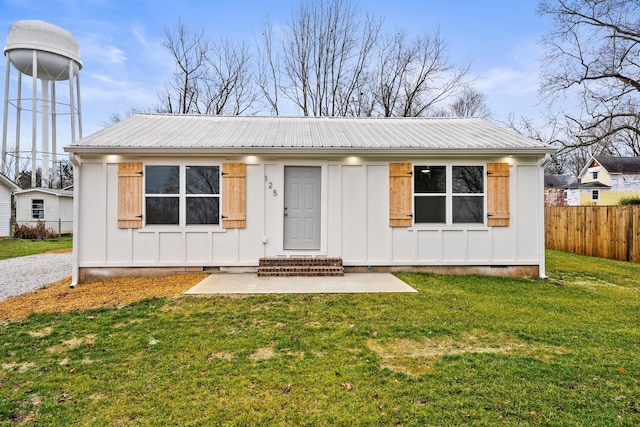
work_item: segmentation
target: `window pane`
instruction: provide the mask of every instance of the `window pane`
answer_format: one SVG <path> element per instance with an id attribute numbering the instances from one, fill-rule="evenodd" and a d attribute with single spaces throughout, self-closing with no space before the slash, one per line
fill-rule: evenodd
<path id="1" fill-rule="evenodd" d="M 146 197 L 146 225 L 159 224 L 170 224 L 179 225 L 179 197 Z"/>
<path id="2" fill-rule="evenodd" d="M 484 197 L 480 196 L 454 196 L 452 202 L 453 204 L 452 209 L 453 223 L 484 223 Z"/>
<path id="3" fill-rule="evenodd" d="M 483 185 L 484 179 L 482 166 L 453 166 L 452 171 L 452 181 L 453 193 L 483 193 Z"/>
<path id="4" fill-rule="evenodd" d="M 446 189 L 446 166 L 414 166 L 414 193 L 445 193 Z"/>
<path id="5" fill-rule="evenodd" d="M 186 171 L 186 194 L 219 194 L 219 166 L 187 166 Z"/>
<path id="6" fill-rule="evenodd" d="M 206 224 L 219 224 L 219 197 L 190 197 L 186 199 L 186 209 L 187 225 Z"/>
<path id="7" fill-rule="evenodd" d="M 179 166 L 147 166 L 145 172 L 145 190 L 147 194 L 179 194 Z"/>
<path id="8" fill-rule="evenodd" d="M 415 223 L 443 223 L 446 221 L 445 210 L 445 196 L 418 196 L 414 198 L 415 210 Z"/>

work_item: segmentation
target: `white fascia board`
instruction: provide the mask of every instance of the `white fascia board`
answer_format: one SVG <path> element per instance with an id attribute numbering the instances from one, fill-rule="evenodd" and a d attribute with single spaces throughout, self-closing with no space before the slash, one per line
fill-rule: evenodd
<path id="1" fill-rule="evenodd" d="M 219 155 L 245 156 L 250 155 L 275 155 L 282 157 L 312 156 L 317 158 L 327 156 L 365 156 L 369 157 L 410 156 L 449 156 L 482 155 L 502 156 L 515 155 L 543 155 L 556 152 L 552 147 L 526 148 L 511 148 L 489 149 L 480 148 L 460 149 L 421 149 L 417 148 L 397 149 L 322 148 L 271 147 L 217 148 L 157 148 L 149 147 L 145 148 L 135 147 L 65 147 L 65 151 L 77 154 L 96 155 L 108 155 L 112 154 L 146 156 L 155 155 Z"/>

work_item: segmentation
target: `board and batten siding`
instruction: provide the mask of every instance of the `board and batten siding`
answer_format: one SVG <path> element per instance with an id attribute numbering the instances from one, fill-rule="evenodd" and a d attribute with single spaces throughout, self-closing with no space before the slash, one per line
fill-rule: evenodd
<path id="1" fill-rule="evenodd" d="M 236 228 L 217 226 L 150 226 L 139 228 L 122 228 L 118 226 L 119 164 L 87 159 L 82 163 L 82 184 L 76 189 L 81 206 L 78 227 L 78 267 L 95 267 L 256 266 L 260 257 L 293 254 L 282 249 L 284 170 L 286 165 L 321 166 L 322 209 L 321 248 L 308 254 L 343 257 L 344 266 L 439 265 L 538 265 L 542 234 L 540 217 L 542 198 L 541 173 L 535 158 L 515 158 L 498 174 L 509 189 L 507 223 L 500 226 L 476 225 L 414 226 L 404 221 L 404 226 L 390 226 L 391 180 L 390 163 L 417 164 L 434 160 L 416 159 L 395 162 L 367 161 L 360 164 L 306 160 L 266 160 L 262 163 L 244 165 L 244 220 L 240 219 L 237 205 L 230 221 L 241 221 Z M 481 164 L 500 163 L 500 159 L 486 158 L 456 159 L 455 164 Z M 223 164 L 222 159 L 210 158 L 211 164 Z M 190 159 L 171 159 L 176 162 L 188 163 Z M 501 211 L 504 222 L 504 197 Z M 224 181 L 221 197 L 225 197 Z M 487 177 L 487 187 L 492 185 Z"/>
<path id="2" fill-rule="evenodd" d="M 6 237 L 10 236 L 11 207 L 11 189 L 4 185 L 0 181 L 0 237 Z"/>

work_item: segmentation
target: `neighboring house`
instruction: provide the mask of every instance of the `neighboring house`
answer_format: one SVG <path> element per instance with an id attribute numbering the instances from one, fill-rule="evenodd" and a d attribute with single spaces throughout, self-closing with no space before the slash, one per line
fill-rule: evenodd
<path id="1" fill-rule="evenodd" d="M 340 257 L 346 270 L 418 270 L 544 276 L 543 165 L 553 148 L 480 119 L 428 118 L 345 118 L 142 115 L 130 117 L 65 147 L 74 164 L 75 213 L 73 285 L 97 276 L 134 274 L 140 268 L 179 270 L 201 269 L 235 271 L 236 267 L 255 268 L 262 257 Z"/>
<path id="2" fill-rule="evenodd" d="M 14 192 L 16 207 L 16 223 L 32 227 L 37 225 L 40 222 L 44 223 L 45 227 L 52 230 L 57 233 L 68 234 L 73 231 L 73 192 L 64 190 L 44 188 L 33 188 Z"/>
<path id="3" fill-rule="evenodd" d="M 11 237 L 11 218 L 12 196 L 13 192 L 20 189 L 17 185 L 4 175 L 0 173 L 0 238 L 5 237 Z"/>
<path id="4" fill-rule="evenodd" d="M 545 174 L 544 179 L 544 202 L 545 206 L 577 206 L 580 202 L 580 197 L 579 182 L 577 176 L 566 174 Z"/>
<path id="5" fill-rule="evenodd" d="M 629 197 L 640 197 L 640 157 L 614 157 L 594 156 L 585 166 L 579 174 L 580 184 L 580 205 L 617 205 L 622 198 Z"/>

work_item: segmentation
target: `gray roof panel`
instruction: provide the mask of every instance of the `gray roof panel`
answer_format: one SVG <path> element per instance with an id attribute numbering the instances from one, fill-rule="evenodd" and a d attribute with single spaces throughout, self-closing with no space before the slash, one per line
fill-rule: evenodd
<path id="1" fill-rule="evenodd" d="M 137 114 L 84 138 L 65 148 L 69 152 L 94 152 L 139 149 L 213 150 L 220 149 L 332 149 L 403 150 L 408 149 L 429 150 L 468 150 L 554 152 L 552 148 L 540 142 L 480 119 L 470 118 L 372 118 L 223 116 Z"/>

